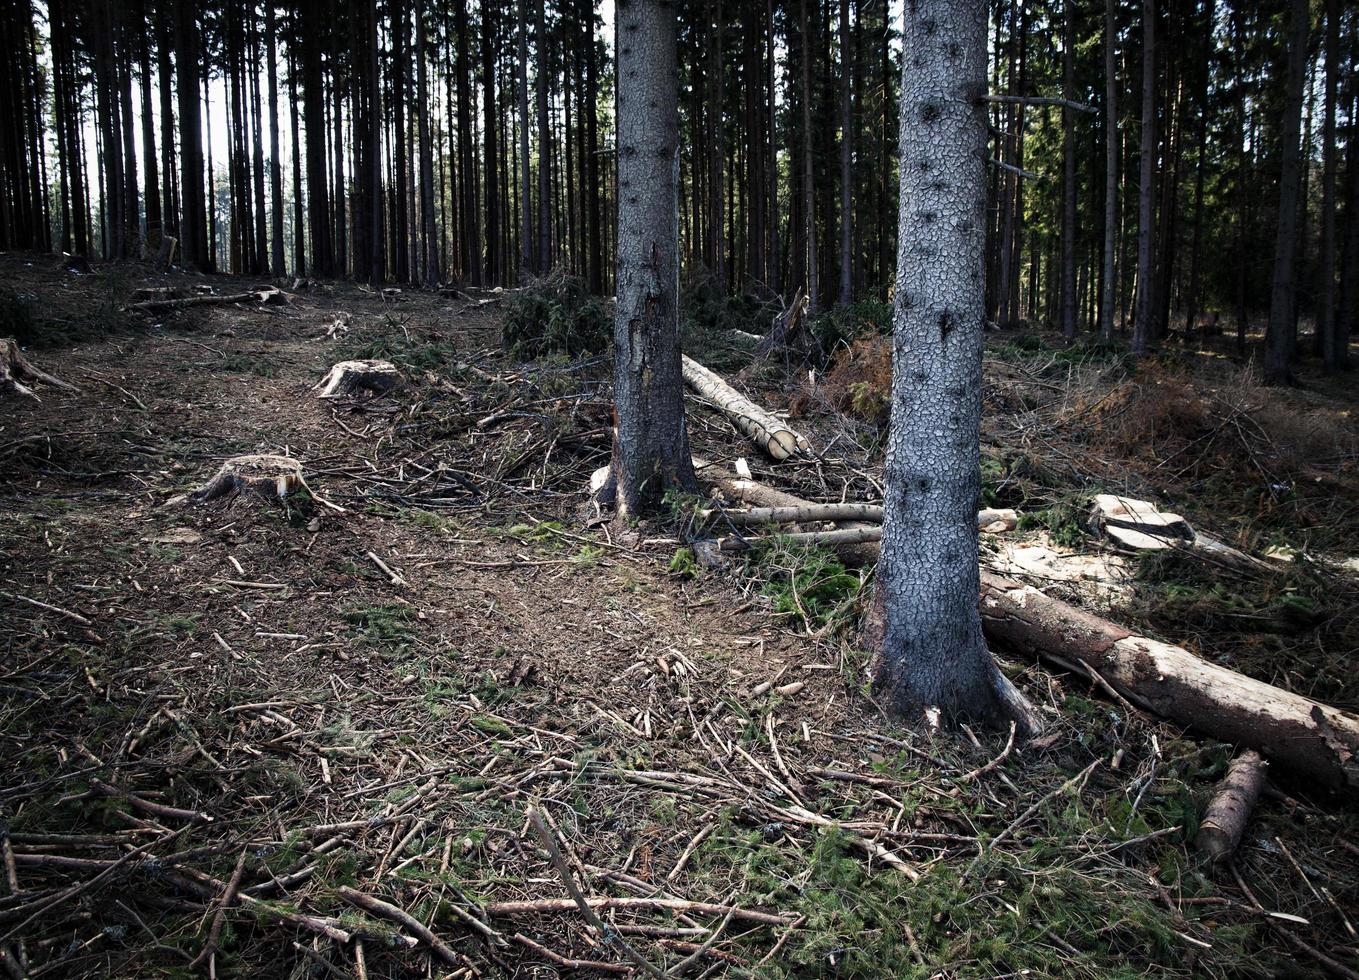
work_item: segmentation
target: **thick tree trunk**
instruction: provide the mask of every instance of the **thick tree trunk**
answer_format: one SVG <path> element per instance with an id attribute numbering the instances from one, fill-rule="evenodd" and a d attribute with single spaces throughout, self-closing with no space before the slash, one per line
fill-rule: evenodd
<path id="1" fill-rule="evenodd" d="M 669 488 L 691 489 L 696 486 L 685 425 L 678 328 L 678 88 L 675 8 L 665 0 L 619 0 L 615 18 L 615 49 L 617 53 L 618 239 L 617 298 L 614 333 L 614 389 L 616 420 L 612 475 L 617 514 L 622 519 L 656 506 Z"/>
<path id="2" fill-rule="evenodd" d="M 175 21 L 175 51 L 176 77 L 179 105 L 181 182 L 180 193 L 183 204 L 183 218 L 181 251 L 185 264 L 201 271 L 211 271 L 206 202 L 204 196 L 204 179 L 199 90 L 199 65 L 198 0 L 178 0 Z"/>
<path id="3" fill-rule="evenodd" d="M 1011 712 L 1029 728 L 1029 712 L 1017 710 L 1018 695 L 998 671 L 986 647 L 977 608 L 979 567 L 976 510 L 980 489 L 981 342 L 984 323 L 984 259 L 986 111 L 977 97 L 986 89 L 986 4 L 982 1 L 919 0 L 905 11 L 901 119 L 900 254 L 894 309 L 894 369 L 892 421 L 887 453 L 885 511 L 874 603 L 883 611 L 875 684 L 899 713 L 994 719 Z"/>
<path id="4" fill-rule="evenodd" d="M 1292 369 L 1296 345 L 1296 284 L 1298 205 L 1302 162 L 1299 139 L 1310 26 L 1309 0 L 1291 0 L 1285 99 L 1280 127 L 1280 155 L 1279 204 L 1269 320 L 1264 361 L 1264 381 L 1271 386 L 1292 382 Z"/>
<path id="5" fill-rule="evenodd" d="M 1139 213 L 1134 321 L 1132 348 L 1133 354 L 1144 355 L 1150 351 L 1156 323 L 1156 307 L 1153 292 L 1153 244 L 1155 239 L 1153 193 L 1156 145 L 1155 77 L 1156 51 L 1156 0 L 1143 0 L 1142 114 L 1139 171 Z"/>

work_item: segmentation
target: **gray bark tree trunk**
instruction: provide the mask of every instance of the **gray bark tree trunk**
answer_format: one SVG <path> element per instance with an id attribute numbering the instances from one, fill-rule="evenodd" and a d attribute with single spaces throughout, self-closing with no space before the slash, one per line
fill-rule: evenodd
<path id="1" fill-rule="evenodd" d="M 875 684 L 898 712 L 925 717 L 1030 720 L 1022 699 L 995 666 L 984 641 L 979 613 L 978 499 L 980 495 L 979 440 L 981 410 L 987 123 L 985 108 L 987 49 L 985 0 L 915 0 L 904 15 L 904 63 L 901 102 L 899 246 L 894 313 L 894 380 L 881 553 L 877 570 L 875 601 L 880 610 Z"/>
<path id="2" fill-rule="evenodd" d="M 1280 128 L 1280 151 L 1281 155 L 1279 205 L 1269 319 L 1264 360 L 1264 382 L 1270 385 L 1289 384 L 1292 380 L 1292 365 L 1296 349 L 1295 285 L 1301 156 L 1299 141 L 1310 28 L 1310 12 L 1308 0 L 1291 0 L 1285 101 Z"/>
<path id="3" fill-rule="evenodd" d="M 805 261 L 805 271 L 810 314 L 819 312 L 819 269 L 816 236 L 813 152 L 812 100 L 813 96 L 811 65 L 812 54 L 807 11 L 807 0 L 801 0 L 800 13 L 802 104 L 803 143 L 802 182 Z"/>
<path id="4" fill-rule="evenodd" d="M 1135 306 L 1132 350 L 1135 355 L 1147 354 L 1156 331 L 1156 319 L 1153 286 L 1152 256 L 1154 237 L 1154 206 L 1153 202 L 1156 146 L 1155 74 L 1156 0 L 1143 0 L 1142 9 L 1143 23 L 1142 108 L 1139 171 L 1139 212 L 1136 279 L 1134 302 Z"/>
<path id="5" fill-rule="evenodd" d="M 678 82 L 675 5 L 667 0 L 620 0 L 616 11 L 618 216 L 614 386 L 616 420 L 611 479 L 617 515 L 623 519 L 657 505 L 668 488 L 692 489 L 696 486 L 685 425 L 678 325 L 678 216 L 679 158 Z"/>
<path id="6" fill-rule="evenodd" d="M 271 231 L 272 235 L 271 270 L 274 277 L 281 278 L 285 275 L 284 248 L 284 223 L 282 183 L 282 159 L 281 155 L 278 112 L 277 55 L 276 28 L 274 3 L 270 0 L 266 3 L 267 65 L 267 80 L 269 117 L 271 204 Z"/>
<path id="7" fill-rule="evenodd" d="M 1117 87 L 1114 14 L 1115 0 L 1106 0 L 1104 36 L 1105 78 L 1105 143 L 1106 157 L 1102 291 L 1100 310 L 1100 341 L 1105 344 L 1112 342 L 1114 326 L 1116 246 L 1119 139 L 1117 120 Z"/>
<path id="8" fill-rule="evenodd" d="M 425 5 L 422 0 L 416 7 L 417 61 L 417 120 L 420 176 L 421 232 L 424 244 L 425 256 L 422 282 L 427 286 L 436 286 L 440 280 L 440 256 L 436 212 L 432 139 L 429 115 L 427 70 L 428 46 Z"/>

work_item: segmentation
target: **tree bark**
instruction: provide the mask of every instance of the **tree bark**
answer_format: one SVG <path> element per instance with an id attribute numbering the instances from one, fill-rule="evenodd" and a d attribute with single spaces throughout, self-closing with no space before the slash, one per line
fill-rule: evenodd
<path id="1" fill-rule="evenodd" d="M 840 156 L 841 201 L 839 306 L 846 307 L 853 302 L 854 253 L 853 248 L 854 223 L 853 208 L 853 184 L 852 163 L 853 157 L 852 68 L 852 47 L 850 35 L 849 0 L 839 0 L 839 37 L 841 74 L 840 85 L 840 119 L 841 133 Z"/>
<path id="2" fill-rule="evenodd" d="M 538 138 L 538 198 L 538 237 L 537 270 L 540 275 L 546 275 L 551 269 L 553 256 L 552 243 L 552 195 L 550 162 L 552 153 L 552 138 L 548 101 L 548 84 L 549 60 L 544 5 L 544 0 L 537 0 L 535 19 L 535 78 Z"/>
<path id="3" fill-rule="evenodd" d="M 497 41 L 493 5 L 483 3 L 481 30 L 482 79 L 485 111 L 484 136 L 485 207 L 486 211 L 484 260 L 486 282 L 494 286 L 502 281 L 500 249 L 499 166 L 496 101 L 495 55 Z"/>
<path id="4" fill-rule="evenodd" d="M 428 287 L 437 286 L 441 279 L 439 241 L 436 213 L 432 140 L 429 114 L 427 69 L 428 51 L 425 0 L 418 0 L 416 7 L 417 29 L 417 120 L 419 151 L 421 223 L 425 251 L 421 282 Z"/>
<path id="5" fill-rule="evenodd" d="M 284 255 L 284 208 L 282 186 L 282 159 L 280 147 L 278 108 L 276 14 L 273 0 L 266 0 L 265 7 L 267 43 L 266 50 L 269 117 L 271 205 L 270 209 L 272 242 L 271 257 L 271 270 L 274 277 L 281 278 L 286 274 Z"/>
<path id="6" fill-rule="evenodd" d="M 799 25 L 801 45 L 801 109 L 803 129 L 802 138 L 802 200 L 806 287 L 810 314 L 819 313 L 819 265 L 816 235 L 813 153 L 812 103 L 813 93 L 811 65 L 812 53 L 806 0 L 800 0 L 800 14 Z"/>
<path id="7" fill-rule="evenodd" d="M 999 673 L 986 647 L 977 608 L 979 564 L 976 513 L 980 489 L 981 344 L 984 322 L 984 259 L 986 110 L 979 98 L 986 90 L 987 6 L 983 1 L 918 0 L 905 11 L 900 147 L 900 244 L 894 312 L 894 371 L 891 432 L 887 449 L 885 511 L 874 601 L 882 613 L 875 674 L 875 686 L 899 713 L 929 717 L 995 719 L 1011 713 L 1027 729 L 1035 724 L 1017 692 Z"/>
<path id="8" fill-rule="evenodd" d="M 1342 359 L 1338 341 L 1336 299 L 1336 192 L 1337 176 L 1336 115 L 1340 50 L 1340 31 L 1341 9 L 1339 0 L 1325 0 L 1326 31 L 1325 38 L 1325 102 L 1322 143 L 1323 167 L 1321 213 L 1320 276 L 1320 298 L 1316 329 L 1319 335 L 1324 367 L 1329 373 L 1340 369 Z M 1351 120 L 1350 144 L 1359 137 Z"/>
<path id="9" fill-rule="evenodd" d="M 623 518 L 655 508 L 668 488 L 691 490 L 696 486 L 685 426 L 678 327 L 678 86 L 675 7 L 665 0 L 619 0 L 615 18 L 615 49 L 617 53 L 618 241 L 617 298 L 614 332 L 614 388 L 616 423 L 611 474 L 617 515 Z"/>
<path id="10" fill-rule="evenodd" d="M 530 204 L 531 198 L 530 166 L 529 109 L 527 71 L 528 57 L 528 25 L 526 13 L 526 0 L 518 0 L 517 11 L 518 20 L 517 97 L 519 140 L 518 152 L 519 162 L 520 273 L 521 280 L 533 274 L 535 265 Z"/>
<path id="11" fill-rule="evenodd" d="M 181 182 L 180 193 L 183 209 L 181 252 L 185 264 L 204 272 L 212 271 L 208 238 L 206 202 L 204 196 L 204 181 L 198 70 L 199 66 L 198 0 L 178 0 L 175 19 L 175 61 L 179 108 Z"/>
<path id="12" fill-rule="evenodd" d="M 1290 7 L 1289 36 L 1285 99 L 1280 127 L 1280 157 L 1279 202 L 1269 320 L 1264 361 L 1264 382 L 1269 385 L 1291 384 L 1296 344 L 1296 290 L 1295 281 L 1299 192 L 1302 162 L 1299 139 L 1310 27 L 1310 12 L 1308 0 L 1292 0 Z"/>

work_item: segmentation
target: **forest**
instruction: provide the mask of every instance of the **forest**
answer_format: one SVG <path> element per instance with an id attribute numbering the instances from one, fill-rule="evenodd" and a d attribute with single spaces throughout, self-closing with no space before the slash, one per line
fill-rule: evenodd
<path id="1" fill-rule="evenodd" d="M 9 0 L 0 19 L 0 553 L 0 976 L 29 977 L 1359 977 L 1359 416 L 1351 347 L 1359 311 L 1359 9 L 1336 0 L 476 0 Z"/>

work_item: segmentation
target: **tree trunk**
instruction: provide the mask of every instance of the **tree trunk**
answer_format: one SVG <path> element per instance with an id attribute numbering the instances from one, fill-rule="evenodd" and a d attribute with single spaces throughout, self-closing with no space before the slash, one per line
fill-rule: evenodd
<path id="1" fill-rule="evenodd" d="M 549 62 L 544 6 L 544 0 L 537 0 L 535 19 L 535 78 L 538 134 L 538 237 L 537 270 L 539 274 L 548 274 L 552 265 L 552 196 L 550 163 L 552 152 L 552 138 L 548 101 L 548 84 Z"/>
<path id="2" fill-rule="evenodd" d="M 887 451 L 884 525 L 874 601 L 882 613 L 875 681 L 897 712 L 930 717 L 992 719 L 1009 714 L 1027 725 L 1032 722 L 1018 695 L 998 671 L 985 645 L 977 607 L 979 569 L 976 506 L 980 491 L 979 437 L 981 408 L 987 117 L 977 95 L 985 92 L 987 55 L 986 4 L 982 1 L 917 0 L 905 13 L 900 149 L 900 258 L 894 307 L 894 372 L 891 428 Z"/>
<path id="3" fill-rule="evenodd" d="M 457 149 L 461 178 L 461 193 L 459 199 L 461 218 L 461 231 L 459 245 L 462 269 L 471 285 L 482 286 L 481 249 L 476 191 L 473 176 L 475 154 L 475 140 L 472 121 L 471 66 L 468 39 L 467 3 L 454 3 L 454 19 L 456 50 L 457 124 L 458 130 Z"/>
<path id="4" fill-rule="evenodd" d="M 1342 360 L 1338 342 L 1336 316 L 1336 188 L 1337 178 L 1336 113 L 1340 50 L 1340 31 L 1341 9 L 1339 0 L 1325 0 L 1326 31 L 1325 38 L 1325 102 L 1322 143 L 1323 167 L 1321 213 L 1320 278 L 1320 300 L 1316 328 L 1320 340 L 1324 367 L 1329 373 L 1338 370 Z M 1358 135 L 1352 118 L 1349 139 L 1352 146 Z"/>
<path id="5" fill-rule="evenodd" d="M 812 55 L 806 0 L 800 0 L 801 79 L 802 149 L 802 212 L 805 256 L 805 272 L 809 312 L 815 314 L 819 312 L 818 255 L 816 236 L 813 155 L 812 103 L 813 93 L 811 65 Z"/>
<path id="6" fill-rule="evenodd" d="M 1156 323 L 1156 306 L 1153 294 L 1153 244 L 1155 239 L 1153 193 L 1156 145 L 1155 75 L 1156 55 L 1156 0 L 1143 0 L 1142 109 L 1139 172 L 1139 213 L 1134 321 L 1132 352 L 1137 355 L 1146 355 L 1150 350 Z"/>
<path id="7" fill-rule="evenodd" d="M 419 0 L 416 6 L 417 56 L 417 119 L 419 150 L 421 225 L 425 249 L 422 283 L 428 287 L 436 286 L 441 279 L 439 241 L 436 214 L 432 142 L 429 113 L 427 68 L 428 52 L 425 0 Z"/>
<path id="8" fill-rule="evenodd" d="M 615 17 L 615 49 L 617 53 L 618 239 L 617 298 L 614 331 L 614 388 L 616 423 L 611 475 L 617 514 L 621 519 L 655 508 L 668 488 L 691 490 L 696 486 L 685 425 L 678 327 L 678 87 L 675 8 L 665 0 L 620 0 Z"/>
<path id="9" fill-rule="evenodd" d="M 144 194 L 146 233 L 148 245 L 159 246 L 163 228 L 158 161 L 155 140 L 155 129 L 151 90 L 151 60 L 150 56 L 151 40 L 149 34 L 143 33 L 138 40 L 140 47 L 140 85 L 142 138 L 144 167 Z"/>
<path id="10" fill-rule="evenodd" d="M 711 177 L 709 189 L 711 207 L 709 233 L 712 270 L 718 289 L 724 292 L 727 287 L 725 201 L 724 193 L 725 139 L 724 123 L 725 94 L 724 30 L 722 0 L 716 0 L 709 5 L 714 8 L 714 23 L 705 25 L 711 32 L 709 72 L 714 89 L 713 99 L 708 108 L 711 118 Z"/>
<path id="11" fill-rule="evenodd" d="M 276 25 L 274 0 L 266 0 L 265 5 L 267 44 L 266 50 L 269 117 L 271 205 L 270 211 L 272 240 L 271 269 L 273 277 L 280 278 L 286 274 L 284 255 L 284 208 L 282 186 L 282 159 L 280 145 L 278 111 L 277 58 Z"/>
<path id="12" fill-rule="evenodd" d="M 840 156 L 841 201 L 839 305 L 848 307 L 853 300 L 853 266 L 854 262 L 853 239 L 854 232 L 852 155 L 853 151 L 852 72 L 849 8 L 849 0 L 839 0 L 839 36 L 841 75 L 840 86 L 840 117 L 841 133 Z"/>
<path id="13" fill-rule="evenodd" d="M 1285 99 L 1280 127 L 1280 157 L 1279 204 L 1269 320 L 1264 361 L 1264 382 L 1269 385 L 1291 384 L 1296 342 L 1296 290 L 1295 281 L 1299 192 L 1302 161 L 1299 140 L 1310 27 L 1310 12 L 1308 0 L 1291 0 Z"/>
<path id="14" fill-rule="evenodd" d="M 518 0 L 517 12 L 518 18 L 517 101 L 519 129 L 519 168 L 520 266 L 521 279 L 534 273 L 535 265 L 530 205 L 531 197 L 530 167 L 529 110 L 527 71 L 528 57 L 528 25 L 526 13 L 526 0 Z"/>
<path id="15" fill-rule="evenodd" d="M 204 181 L 198 70 L 199 66 L 198 0 L 178 0 L 175 19 L 175 60 L 179 105 L 181 181 L 180 192 L 183 209 L 183 219 L 180 249 L 185 265 L 207 272 L 212 271 L 208 239 L 206 203 L 204 197 Z"/>
<path id="16" fill-rule="evenodd" d="M 1107 344 L 1113 341 L 1116 295 L 1116 235 L 1118 215 L 1118 168 L 1119 144 L 1114 10 L 1116 0 L 1106 0 L 1104 29 L 1105 101 L 1105 150 L 1106 160 L 1105 183 L 1102 294 L 1100 306 L 1100 341 Z"/>
<path id="17" fill-rule="evenodd" d="M 497 116 L 496 101 L 495 55 L 497 43 L 493 5 L 483 4 L 481 29 L 482 51 L 482 80 L 484 95 L 485 206 L 486 210 L 485 241 L 485 279 L 488 284 L 497 285 L 502 281 L 500 245 L 500 230 Z"/>
<path id="18" fill-rule="evenodd" d="M 1075 341 L 1077 330 L 1076 253 L 1077 189 L 1075 133 L 1075 110 L 1069 104 L 1062 107 L 1063 125 L 1063 198 L 1060 283 L 1061 295 L 1061 329 L 1067 342 Z M 1074 103 L 1074 50 L 1076 39 L 1075 17 L 1072 0 L 1064 0 L 1063 85 L 1063 97 L 1070 103 Z"/>

